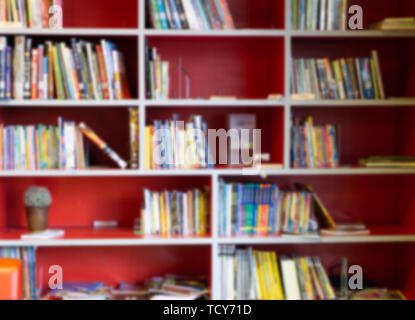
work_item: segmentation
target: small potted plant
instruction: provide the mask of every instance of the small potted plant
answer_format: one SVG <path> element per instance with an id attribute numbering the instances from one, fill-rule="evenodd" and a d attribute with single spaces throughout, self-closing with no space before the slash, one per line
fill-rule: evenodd
<path id="1" fill-rule="evenodd" d="M 41 187 L 32 186 L 27 189 L 25 193 L 25 202 L 27 219 L 29 230 L 32 232 L 40 232 L 46 230 L 48 222 L 49 209 L 52 202 L 52 199 L 49 191 L 47 188 Z"/>

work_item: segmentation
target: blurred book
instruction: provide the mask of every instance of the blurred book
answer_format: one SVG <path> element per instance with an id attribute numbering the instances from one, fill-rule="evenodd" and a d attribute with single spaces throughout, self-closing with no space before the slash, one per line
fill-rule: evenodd
<path id="1" fill-rule="evenodd" d="M 369 289 L 366 289 L 355 293 L 350 296 L 350 300 L 407 300 L 406 298 L 400 290 L 394 290 L 384 289 L 373 288 Z"/>
<path id="2" fill-rule="evenodd" d="M 61 289 L 54 289 L 49 292 L 43 299 L 48 300 L 107 300 L 111 298 L 111 288 L 105 285 L 101 282 L 64 282 Z"/>
<path id="3" fill-rule="evenodd" d="M 207 290 L 207 286 L 205 278 L 185 277 L 177 276 L 173 275 L 169 275 L 164 278 L 153 278 L 150 287 L 149 292 L 151 295 L 151 300 L 194 300 L 207 299 L 209 296 L 209 291 Z"/>
<path id="4" fill-rule="evenodd" d="M 22 240 L 29 240 L 46 239 L 50 239 L 62 237 L 64 236 L 65 232 L 64 230 L 44 230 L 46 231 L 28 233 L 26 234 L 22 234 L 21 237 Z"/>
<path id="5" fill-rule="evenodd" d="M 372 29 L 380 30 L 385 31 L 402 31 L 415 30 L 415 17 L 390 17 L 372 25 L 371 28 Z"/>
<path id="6" fill-rule="evenodd" d="M 415 167 L 415 157 L 397 156 L 373 156 L 375 157 L 370 157 L 362 159 L 359 162 L 360 165 L 370 168 L 378 167 L 382 168 L 387 167 L 397 168 L 404 167 Z"/>
<path id="7" fill-rule="evenodd" d="M 334 237 L 351 236 L 365 236 L 370 235 L 370 230 L 366 228 L 367 227 L 363 224 L 357 223 L 359 224 L 336 224 L 336 228 L 334 229 L 321 229 L 320 231 L 320 235 L 330 237 L 330 236 Z"/>

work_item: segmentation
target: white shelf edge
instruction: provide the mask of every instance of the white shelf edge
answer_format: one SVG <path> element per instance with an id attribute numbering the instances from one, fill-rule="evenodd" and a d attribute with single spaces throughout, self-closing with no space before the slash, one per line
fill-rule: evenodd
<path id="1" fill-rule="evenodd" d="M 0 239 L 0 247 L 11 247 L 15 246 L 22 247 L 62 247 L 85 246 L 102 246 L 106 247 L 117 246 L 175 246 L 182 245 L 189 246 L 212 245 L 268 245 L 291 244 L 334 244 L 369 243 L 404 243 L 415 242 L 415 235 L 393 235 L 387 236 L 378 235 L 374 236 L 340 237 L 323 237 L 316 239 L 298 236 L 299 237 L 263 238 L 217 238 L 215 241 L 213 238 L 197 239 L 150 239 L 143 238 L 137 239 L 113 239 L 109 238 L 95 239 L 61 239 L 39 240 L 4 240 Z"/>
<path id="2" fill-rule="evenodd" d="M 136 106 L 139 104 L 139 100 L 131 99 L 127 99 L 125 100 L 0 100 L 0 107 L 56 107 L 62 106 L 69 107 L 76 107 L 80 106 L 91 107 L 112 107 L 116 106 L 125 107 L 132 105 Z"/>
<path id="3" fill-rule="evenodd" d="M 215 106 L 221 107 L 226 106 L 232 107 L 233 106 L 237 107 L 244 106 L 256 106 L 283 107 L 285 103 L 283 100 L 253 99 L 226 99 L 220 100 L 198 99 L 172 99 L 168 100 L 145 100 L 144 103 L 147 107 L 187 107 L 204 106 L 208 107 Z"/>
<path id="4" fill-rule="evenodd" d="M 120 37 L 124 36 L 128 37 L 139 36 L 139 28 L 65 28 L 61 29 L 33 28 L 0 28 L 0 35 L 25 35 L 30 36 L 34 35 L 43 36 L 116 36 Z"/>
<path id="5" fill-rule="evenodd" d="M 246 29 L 224 30 L 165 30 L 147 29 L 143 31 L 145 36 L 175 37 L 179 36 L 200 37 L 284 37 L 288 33 L 282 29 Z"/>
<path id="6" fill-rule="evenodd" d="M 223 238 L 219 238 L 218 242 L 223 245 L 226 244 L 234 245 L 243 244 L 249 245 L 260 244 L 330 244 L 353 243 L 380 243 L 403 242 L 415 242 L 415 235 L 397 235 L 387 236 L 377 235 L 375 236 L 367 236 L 345 237 L 322 237 L 314 239 L 315 238 L 300 237 L 302 236 L 294 237 L 266 238 Z"/>
<path id="7" fill-rule="evenodd" d="M 305 38 L 309 37 L 314 38 L 318 37 L 327 38 L 333 37 L 360 38 L 366 38 L 375 37 L 380 38 L 409 37 L 415 37 L 415 31 L 389 31 L 373 30 L 367 29 L 365 30 L 360 30 L 354 31 L 350 30 L 346 31 L 318 31 L 296 30 L 287 30 L 286 34 L 294 38 L 298 37 L 301 38 Z"/>
<path id="8" fill-rule="evenodd" d="M 375 168 L 340 168 L 338 169 L 270 169 L 260 170 L 248 169 L 244 170 L 238 169 L 209 169 L 193 170 L 177 169 L 163 170 L 132 170 L 110 169 L 104 169 L 100 170 L 96 169 L 86 170 L 6 170 L 0 171 L 0 178 L 5 177 L 102 177 L 123 177 L 160 176 L 243 176 L 247 177 L 252 176 L 256 177 L 277 176 L 290 176 L 294 175 L 313 176 L 319 175 L 323 176 L 332 175 L 415 175 L 415 168 L 399 168 L 395 169 Z"/>
<path id="9" fill-rule="evenodd" d="M 394 98 L 382 100 L 289 100 L 288 103 L 292 106 L 298 106 L 305 107 L 309 106 L 316 107 L 334 107 L 339 106 L 350 107 L 373 106 L 373 107 L 388 106 L 415 106 L 415 97 L 413 98 Z"/>
<path id="10" fill-rule="evenodd" d="M 12 246 L 27 247 L 61 247 L 84 246 L 108 246 L 106 247 L 115 246 L 164 246 L 185 245 L 189 246 L 198 245 L 210 245 L 212 240 L 208 238 L 204 239 L 147 239 L 143 238 L 137 239 L 118 239 L 104 238 L 102 239 L 61 239 L 39 240 L 4 240 L 0 239 L 0 247 L 8 247 Z"/>

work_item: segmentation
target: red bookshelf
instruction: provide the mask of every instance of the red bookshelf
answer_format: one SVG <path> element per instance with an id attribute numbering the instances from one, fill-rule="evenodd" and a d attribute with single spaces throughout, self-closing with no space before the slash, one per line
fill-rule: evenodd
<path id="1" fill-rule="evenodd" d="M 132 99 L 122 101 L 0 101 L 0 122 L 6 125 L 29 124 L 55 124 L 60 115 L 66 120 L 84 121 L 124 158 L 128 160 L 129 148 L 128 107 L 139 108 L 140 164 L 138 169 L 119 170 L 94 144 L 89 146 L 92 169 L 81 171 L 0 171 L 0 246 L 37 246 L 37 267 L 38 285 L 44 294 L 47 290 L 49 265 L 62 265 L 66 281 L 102 281 L 114 285 L 123 282 L 140 282 L 152 277 L 173 274 L 207 277 L 213 300 L 219 297 L 220 268 L 217 257 L 221 245 L 232 244 L 277 251 L 277 255 L 296 254 L 319 256 L 327 269 L 340 262 L 341 257 L 346 256 L 351 264 L 361 265 L 366 277 L 385 287 L 400 289 L 410 298 L 415 299 L 415 199 L 415 169 L 366 169 L 358 166 L 358 159 L 374 155 L 390 155 L 415 156 L 415 93 L 414 64 L 415 32 L 341 31 L 306 32 L 289 30 L 290 0 L 228 0 L 237 30 L 200 31 L 188 30 L 154 30 L 149 27 L 145 0 L 123 0 L 122 4 L 108 0 L 64 0 L 64 30 L 0 30 L 12 40 L 13 34 L 26 34 L 39 42 L 48 39 L 69 40 L 73 36 L 95 40 L 106 38 L 114 42 L 124 55 Z M 230 182 L 272 182 L 282 187 L 298 182 L 311 185 L 335 219 L 341 222 L 343 218 L 366 223 L 371 231 L 371 236 L 312 240 L 305 238 L 220 238 L 218 230 L 219 221 L 218 184 L 220 179 Z M 192 114 L 202 115 L 210 129 L 228 129 L 228 115 L 236 113 L 255 114 L 262 133 L 262 151 L 270 154 L 272 163 L 283 164 L 283 169 L 267 169 L 259 174 L 245 176 L 240 169 L 226 167 L 204 170 L 164 170 L 152 171 L 144 169 L 144 127 L 156 120 L 168 120 L 176 113 L 186 122 Z M 370 55 L 372 49 L 378 50 L 388 100 L 329 101 L 291 100 L 290 95 L 290 58 L 354 57 Z M 132 228 L 134 219 L 140 216 L 144 187 L 153 190 L 202 188 L 207 186 L 210 190 L 209 235 L 203 238 L 151 238 L 135 235 Z M 311 116 L 316 124 L 332 123 L 338 127 L 341 167 L 337 169 L 292 169 L 290 165 L 291 118 Z M 21 234 L 27 232 L 23 194 L 29 185 L 43 185 L 50 189 L 53 199 L 48 228 L 64 228 L 66 233 L 64 238 L 39 241 L 20 240 Z M 170 61 L 171 100 L 147 100 L 145 93 L 144 49 L 145 40 L 161 54 L 162 60 Z M 414 1 L 358 0 L 349 3 L 363 6 L 365 29 L 386 17 L 415 15 Z M 174 95 L 177 85 L 175 72 L 180 59 L 191 80 L 190 100 Z M 93 220 L 115 220 L 119 221 L 119 227 L 113 230 L 92 230 Z M 237 100 L 209 100 L 211 96 L 236 96 Z M 267 100 L 269 94 L 282 94 L 282 100 Z"/>

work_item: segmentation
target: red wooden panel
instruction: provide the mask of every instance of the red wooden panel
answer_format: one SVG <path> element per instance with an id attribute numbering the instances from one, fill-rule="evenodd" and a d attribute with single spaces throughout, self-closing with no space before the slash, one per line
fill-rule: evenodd
<path id="1" fill-rule="evenodd" d="M 237 29 L 244 29 L 251 28 L 249 29 L 259 28 L 266 29 L 270 28 L 275 29 L 284 29 L 284 0 L 228 0 L 228 3 Z"/>
<path id="2" fill-rule="evenodd" d="M 192 98 L 208 98 L 214 95 L 236 96 L 240 98 L 267 98 L 270 93 L 283 93 L 284 87 L 284 38 L 217 38 L 213 37 L 201 39 L 195 38 L 171 37 L 167 38 L 151 37 L 149 43 L 150 47 L 156 47 L 163 60 L 170 62 L 171 91 L 170 96 L 177 99 L 177 69 L 181 58 L 182 65 L 190 77 L 191 81 L 190 94 Z"/>
<path id="3" fill-rule="evenodd" d="M 51 265 L 60 265 L 63 270 L 63 281 L 102 281 L 107 284 L 115 286 L 122 282 L 139 283 L 155 276 L 165 276 L 169 274 L 191 276 L 205 276 L 210 283 L 210 246 L 179 246 L 155 247 L 90 247 L 54 248 L 38 248 L 37 253 L 37 269 L 38 283 L 43 294 L 48 290 L 48 283 L 50 275 L 47 273 Z"/>
<path id="4" fill-rule="evenodd" d="M 6 206 L 8 222 L 8 227 L 13 228 L 26 227 L 25 209 L 23 201 L 23 193 L 30 185 L 39 185 L 48 187 L 53 197 L 53 203 L 50 210 L 49 223 L 50 228 L 92 227 L 93 220 L 118 220 L 120 227 L 132 228 L 134 219 L 140 216 L 143 188 L 148 188 L 152 190 L 177 189 L 186 190 L 190 188 L 210 186 L 210 181 L 208 177 L 184 177 L 154 178 L 150 177 L 142 178 L 95 178 L 26 178 L 4 179 Z"/>
<path id="5" fill-rule="evenodd" d="M 257 119 L 257 128 L 261 130 L 261 149 L 263 153 L 266 152 L 271 154 L 271 159 L 273 163 L 282 163 L 284 149 L 283 145 L 284 141 L 284 115 L 283 108 L 240 107 L 240 108 L 225 107 L 210 107 L 195 108 L 180 107 L 174 108 L 166 108 L 160 107 L 147 109 L 146 118 L 147 124 L 153 124 L 153 120 L 166 120 L 171 119 L 172 115 L 176 113 L 180 115 L 180 119 L 184 121 L 188 121 L 192 115 L 202 115 L 204 120 L 208 123 L 208 128 L 217 130 L 222 129 L 228 130 L 229 118 L 229 114 L 255 114 Z"/>
<path id="6" fill-rule="evenodd" d="M 318 195 L 330 213 L 337 222 L 357 222 L 361 221 L 371 226 L 394 226 L 398 227 L 396 232 L 406 231 L 403 224 L 405 214 L 412 214 L 412 212 L 405 208 L 404 204 L 410 203 L 411 199 L 402 199 L 402 206 L 398 206 L 397 202 L 397 198 L 402 188 L 408 187 L 408 193 L 414 192 L 413 185 L 407 184 L 404 186 L 398 183 L 397 176 L 378 176 L 270 176 L 265 179 L 250 177 L 227 178 L 228 181 L 251 181 L 264 183 L 264 181 L 273 182 L 283 189 L 292 189 L 295 183 L 302 183 L 310 185 Z M 394 233 L 394 229 L 384 230 L 388 232 Z"/>
<path id="7" fill-rule="evenodd" d="M 398 129 L 400 125 L 397 119 L 400 113 L 406 114 L 405 109 L 401 108 L 372 108 L 368 107 L 348 108 L 293 108 L 293 116 L 301 119 L 307 116 L 313 116 L 313 119 L 316 124 L 332 124 L 336 125 L 338 132 L 338 144 L 341 164 L 348 165 L 357 165 L 360 159 L 370 156 L 401 155 L 407 155 L 406 151 L 402 148 L 398 148 L 399 140 L 408 141 L 406 136 L 400 134 Z"/>
<path id="8" fill-rule="evenodd" d="M 111 0 L 71 0 L 69 1 L 63 1 L 63 20 L 65 28 L 77 27 L 78 28 L 138 28 L 138 0 L 123 0 L 119 2 Z"/>

